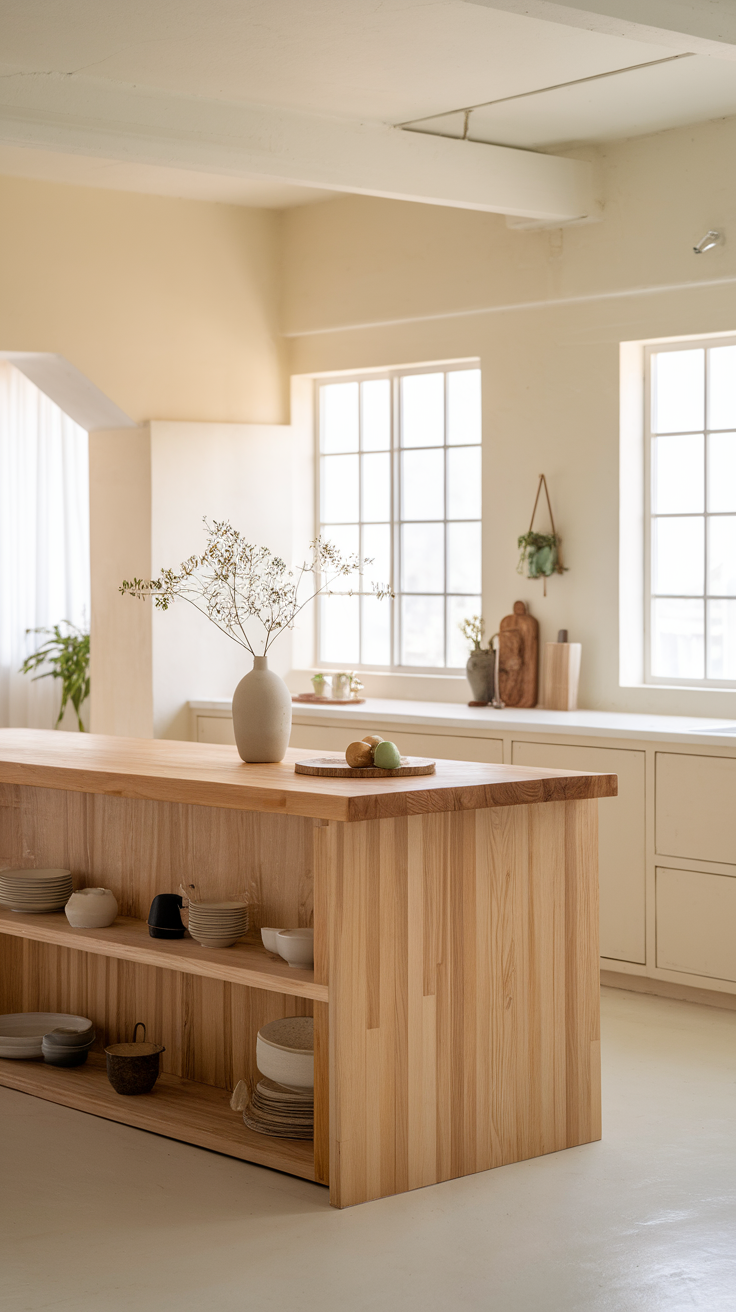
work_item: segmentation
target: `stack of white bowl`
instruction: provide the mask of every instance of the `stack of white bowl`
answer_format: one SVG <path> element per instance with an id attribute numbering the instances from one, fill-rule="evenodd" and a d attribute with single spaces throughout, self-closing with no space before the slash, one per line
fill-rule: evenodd
<path id="1" fill-rule="evenodd" d="M 268 1022 L 257 1034 L 256 1059 L 258 1069 L 265 1078 L 260 1080 L 243 1114 L 244 1123 L 252 1130 L 277 1137 L 312 1140 L 314 1132 L 314 1039 L 313 1018 L 293 1016 Z"/>
<path id="2" fill-rule="evenodd" d="M 272 927 L 262 927 L 261 932 L 262 942 L 267 951 L 282 956 L 292 968 L 311 968 L 314 964 L 314 928 L 279 929 Z"/>
<path id="3" fill-rule="evenodd" d="M 56 911 L 64 908 L 73 891 L 72 877 L 69 870 L 54 868 L 30 870 L 5 870 L 0 872 L 0 903 L 14 911 L 24 913 L 36 913 Z"/>
<path id="4" fill-rule="evenodd" d="M 75 1065 L 86 1059 L 87 1052 L 94 1041 L 95 1035 L 91 1020 L 84 1017 L 60 1013 L 29 1013 L 8 1014 L 0 1017 L 0 1058 L 28 1060 L 51 1059 L 54 1064 Z M 85 1057 L 72 1058 L 76 1048 L 83 1050 Z M 57 1055 L 62 1059 L 53 1061 L 58 1049 L 62 1049 Z M 46 1046 L 50 1050 L 50 1058 L 46 1057 Z M 70 1059 L 64 1060 L 65 1054 Z"/>
<path id="5" fill-rule="evenodd" d="M 74 1067 L 84 1063 L 95 1040 L 95 1033 L 90 1021 L 86 1029 L 80 1030 L 68 1025 L 56 1027 L 44 1035 L 42 1041 L 42 1054 L 46 1063 L 64 1067 Z"/>
<path id="6" fill-rule="evenodd" d="M 232 946 L 246 933 L 248 926 L 248 912 L 247 903 L 240 901 L 204 902 L 190 902 L 188 927 L 191 937 L 204 946 L 215 948 L 222 948 Z"/>

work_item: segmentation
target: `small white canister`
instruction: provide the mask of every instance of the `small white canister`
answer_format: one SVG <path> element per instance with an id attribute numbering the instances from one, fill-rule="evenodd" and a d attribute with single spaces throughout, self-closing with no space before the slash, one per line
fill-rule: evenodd
<path id="1" fill-rule="evenodd" d="M 72 894 L 65 907 L 65 912 L 70 925 L 75 928 L 99 928 L 111 925 L 117 917 L 118 905 L 115 897 L 111 890 L 99 887 L 79 889 Z"/>
<path id="2" fill-rule="evenodd" d="M 353 673 L 340 672 L 333 675 L 332 680 L 333 698 L 343 700 L 348 700 L 351 698 Z"/>

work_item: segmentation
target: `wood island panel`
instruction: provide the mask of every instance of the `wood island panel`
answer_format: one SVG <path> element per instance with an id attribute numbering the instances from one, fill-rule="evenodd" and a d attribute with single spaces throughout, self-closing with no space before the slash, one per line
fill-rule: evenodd
<path id="1" fill-rule="evenodd" d="M 330 1024 L 330 1148 L 332 1197 L 337 1206 L 345 1206 L 583 1143 L 600 1137 L 596 806 L 576 802 L 401 819 L 339 828 L 316 868 L 317 888 L 324 879 L 332 912 L 329 934 Z"/>
<path id="2" fill-rule="evenodd" d="M 429 779 L 339 780 L 294 776 L 291 754 L 280 766 L 244 767 L 230 748 L 19 731 L 0 731 L 0 866 L 71 868 L 76 886 L 110 886 L 119 901 L 121 920 L 104 931 L 72 931 L 63 917 L 0 915 L 0 1010 L 63 1010 L 89 1015 L 98 1029 L 98 1047 L 130 1036 L 138 1019 L 164 1044 L 162 1098 L 118 1099 L 93 1063 L 77 1071 L 50 1071 L 41 1064 L 0 1062 L 1 1083 L 327 1183 L 333 1205 L 343 1207 L 600 1138 L 596 797 L 616 794 L 616 776 L 445 761 Z M 315 1141 L 295 1148 L 249 1134 L 227 1106 L 227 1092 L 239 1078 L 255 1077 L 255 1034 L 267 1020 L 292 1014 L 315 1016 Z M 199 899 L 247 898 L 254 927 L 315 925 L 315 971 L 294 973 L 250 944 L 213 953 L 191 943 L 150 940 L 142 924 L 155 893 L 176 892 L 182 883 Z"/>
<path id="3" fill-rule="evenodd" d="M 244 765 L 234 747 L 162 740 L 123 739 L 109 736 L 20 729 L 0 729 L 0 782 L 116 796 L 341 821 L 358 821 L 403 815 L 575 800 L 616 795 L 616 776 L 453 761 L 438 761 L 435 775 L 415 778 L 351 779 L 318 778 L 294 774 L 294 762 L 304 757 L 304 749 L 289 749 L 282 763 Z"/>

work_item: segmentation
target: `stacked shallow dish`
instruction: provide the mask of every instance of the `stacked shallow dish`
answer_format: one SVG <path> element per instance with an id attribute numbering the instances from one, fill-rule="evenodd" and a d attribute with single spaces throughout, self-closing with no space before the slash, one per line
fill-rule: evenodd
<path id="1" fill-rule="evenodd" d="M 314 1138 L 314 1107 L 313 1090 L 295 1090 L 287 1088 L 267 1079 L 262 1079 L 257 1085 L 248 1105 L 243 1113 L 243 1120 L 247 1127 L 258 1132 L 276 1137 L 309 1140 Z"/>
<path id="2" fill-rule="evenodd" d="M 246 933 L 248 926 L 248 914 L 247 903 L 240 901 L 214 902 L 207 903 L 203 902 L 194 903 L 190 901 L 188 929 L 191 937 L 204 946 L 215 948 L 222 948 L 231 946 Z"/>
<path id="3" fill-rule="evenodd" d="M 29 1013 L 8 1014 L 0 1017 L 0 1058 L 27 1060 L 45 1059 L 53 1064 L 68 1065 L 77 1065 L 86 1060 L 87 1054 L 94 1041 L 95 1035 L 91 1020 L 84 1017 L 60 1013 Z"/>
<path id="4" fill-rule="evenodd" d="M 313 1018 L 295 1016 L 272 1021 L 262 1027 L 257 1036 L 256 1059 L 258 1069 L 265 1078 L 259 1081 L 243 1113 L 244 1123 L 252 1130 L 277 1137 L 312 1140 L 314 1132 L 314 1035 Z"/>
<path id="5" fill-rule="evenodd" d="M 6 870 L 0 872 L 0 904 L 20 913 L 36 913 L 56 911 L 64 908 L 73 891 L 72 877 L 69 870 L 55 868 L 32 870 Z"/>

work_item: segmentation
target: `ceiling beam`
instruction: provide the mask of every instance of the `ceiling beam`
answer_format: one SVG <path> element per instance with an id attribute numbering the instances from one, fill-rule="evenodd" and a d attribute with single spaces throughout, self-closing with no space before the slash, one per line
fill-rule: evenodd
<path id="1" fill-rule="evenodd" d="M 563 4 L 550 0 L 463 0 L 468 3 L 613 36 L 623 37 L 669 47 L 676 51 L 708 55 L 731 60 L 736 59 L 736 7 L 732 0 L 569 0 Z"/>
<path id="2" fill-rule="evenodd" d="M 0 77 L 0 139 L 7 143 L 90 156 L 236 176 L 267 179 L 353 193 L 564 222 L 597 215 L 594 166 L 585 161 L 407 131 L 389 125 L 238 104 L 143 93 L 71 75 L 39 73 Z"/>

